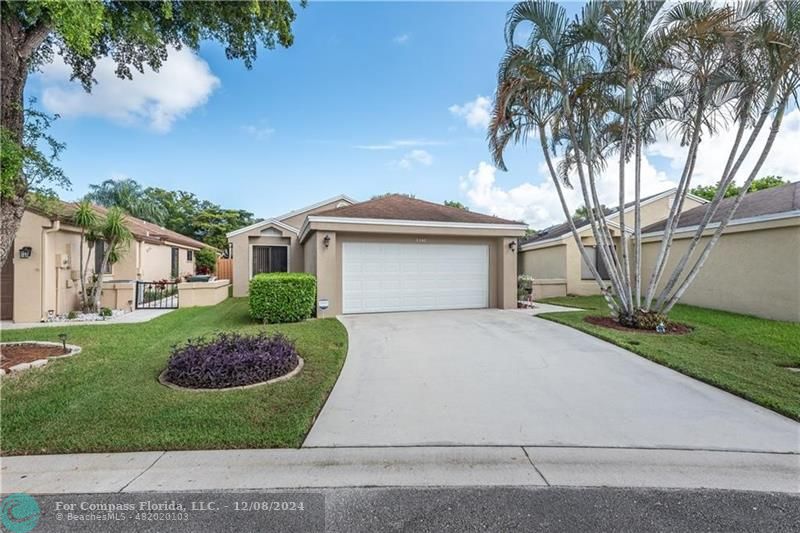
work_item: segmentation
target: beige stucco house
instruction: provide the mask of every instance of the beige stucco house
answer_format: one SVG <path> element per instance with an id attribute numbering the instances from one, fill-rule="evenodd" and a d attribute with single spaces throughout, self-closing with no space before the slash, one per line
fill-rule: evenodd
<path id="1" fill-rule="evenodd" d="M 516 308 L 517 239 L 525 233 L 525 224 L 398 195 L 390 195 L 359 203 L 343 195 L 253 225 L 228 234 L 234 265 L 233 296 L 247 296 L 250 277 L 258 273 L 278 271 L 309 272 L 317 277 L 318 316 L 332 316 L 337 314 L 421 310 L 495 307 Z"/>
<path id="2" fill-rule="evenodd" d="M 800 181 L 779 187 L 747 194 L 696 278 L 681 298 L 682 303 L 758 316 L 771 319 L 800 322 Z M 682 213 L 667 265 L 669 274 L 687 248 L 706 212 L 707 206 L 701 206 Z M 649 276 L 658 254 L 665 224 L 661 221 L 643 229 L 643 272 Z M 731 210 L 734 198 L 724 199 L 703 235 L 701 242 L 693 257 L 697 257 L 718 226 L 718 221 Z"/>
<path id="3" fill-rule="evenodd" d="M 70 223 L 76 204 L 61 202 L 46 210 L 31 208 L 25 211 L 14 244 L 13 254 L 2 269 L 2 285 L 0 292 L 2 303 L 2 319 L 17 322 L 34 322 L 79 309 L 80 271 L 80 230 Z M 203 247 L 203 243 L 145 221 L 128 216 L 125 223 L 135 237 L 119 261 L 108 268 L 104 275 L 102 305 L 113 308 L 127 309 L 133 296 L 133 280 L 156 281 L 194 273 L 194 253 Z M 98 254 L 93 252 L 89 264 L 90 273 L 101 267 L 96 260 Z M 107 210 L 96 205 L 96 210 L 101 217 Z"/>
<path id="4" fill-rule="evenodd" d="M 571 231 L 569 223 L 565 222 L 546 229 L 524 239 L 520 243 L 518 272 L 534 277 L 534 298 L 538 299 L 557 296 L 572 295 L 588 295 L 599 294 L 600 290 L 589 268 L 585 265 Z M 642 226 L 644 227 L 667 218 L 672 204 L 675 198 L 676 189 L 671 189 L 643 199 L 640 201 Z M 587 250 L 594 259 L 600 273 L 606 272 L 599 255 L 595 253 L 596 243 L 588 220 L 583 219 L 575 222 L 580 237 Z M 622 229 L 619 224 L 619 209 L 607 213 L 606 219 L 613 237 L 618 243 Z M 690 194 L 685 199 L 683 212 L 705 204 L 705 200 Z M 625 221 L 628 232 L 632 234 L 634 203 L 625 205 Z"/>

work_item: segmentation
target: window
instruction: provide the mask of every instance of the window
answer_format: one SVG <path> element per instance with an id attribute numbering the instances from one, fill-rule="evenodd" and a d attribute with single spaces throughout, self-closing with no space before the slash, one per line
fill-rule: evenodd
<path id="1" fill-rule="evenodd" d="M 252 276 L 262 273 L 279 272 L 288 272 L 288 247 L 284 246 L 252 246 Z"/>
<path id="2" fill-rule="evenodd" d="M 94 273 L 99 273 L 101 269 L 103 260 L 105 253 L 105 242 L 101 240 L 95 241 L 94 259 L 95 263 L 94 268 Z M 112 274 L 112 266 L 110 263 L 106 263 L 105 270 L 101 273 L 106 274 Z"/>
<path id="3" fill-rule="evenodd" d="M 187 250 L 186 256 L 186 260 L 190 262 L 193 261 L 193 250 Z"/>
<path id="4" fill-rule="evenodd" d="M 179 274 L 179 248 L 171 248 L 171 278 L 177 278 Z"/>
<path id="5" fill-rule="evenodd" d="M 602 259 L 601 255 L 597 253 L 596 247 L 592 246 L 586 246 L 585 249 L 589 258 L 594 264 L 600 275 L 601 279 L 606 280 L 610 279 L 608 272 Z M 581 264 L 581 280 L 593 280 L 594 277 L 589 266 L 582 259 Z"/>

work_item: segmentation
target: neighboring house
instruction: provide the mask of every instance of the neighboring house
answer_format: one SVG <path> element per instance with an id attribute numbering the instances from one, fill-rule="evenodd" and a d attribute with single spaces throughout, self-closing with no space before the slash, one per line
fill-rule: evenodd
<path id="1" fill-rule="evenodd" d="M 589 267 L 584 263 L 568 222 L 564 222 L 546 229 L 520 241 L 518 272 L 534 277 L 534 299 L 568 295 L 591 295 L 600 293 L 599 287 L 593 276 Z M 671 189 L 640 200 L 642 227 L 667 219 L 677 189 Z M 584 245 L 602 276 L 606 271 L 600 255 L 595 252 L 596 243 L 588 219 L 575 220 L 575 225 Z M 612 235 L 618 245 L 621 232 L 619 221 L 619 209 L 607 210 L 606 218 Z M 634 202 L 625 205 L 625 221 L 628 233 L 632 233 L 634 222 Z M 683 211 L 695 208 L 706 203 L 704 199 L 688 194 L 685 200 Z"/>
<path id="2" fill-rule="evenodd" d="M 58 315 L 79 309 L 80 274 L 80 229 L 71 224 L 75 204 L 60 202 L 49 212 L 33 207 L 25 211 L 14 243 L 13 254 L 2 269 L 2 319 L 18 322 L 37 322 L 52 314 Z M 154 224 L 128 216 L 125 223 L 135 237 L 118 262 L 110 266 L 103 275 L 104 288 L 108 282 L 157 281 L 194 273 L 194 254 L 205 244 Z M 92 253 L 88 270 L 92 273 L 99 269 L 104 242 L 99 241 Z M 103 304 L 119 308 L 128 308 L 128 300 L 118 303 L 115 299 L 107 300 L 104 293 Z M 94 206 L 100 217 L 107 212 L 103 207 Z M 84 252 L 85 257 L 89 256 L 87 248 Z"/>
<path id="3" fill-rule="evenodd" d="M 681 298 L 682 303 L 746 314 L 777 320 L 800 321 L 800 181 L 782 186 L 747 194 L 696 278 Z M 687 248 L 704 215 L 708 206 L 701 206 L 682 213 L 669 257 L 664 282 Z M 658 254 L 666 221 L 661 221 L 643 229 L 643 271 L 648 277 L 652 270 Z M 727 198 L 722 201 L 693 256 L 697 257 L 718 226 L 718 221 L 731 210 L 735 198 Z"/>
<path id="4" fill-rule="evenodd" d="M 359 203 L 343 195 L 253 225 L 228 234 L 234 265 L 234 296 L 246 296 L 251 276 L 263 272 L 286 271 L 311 273 L 317 277 L 318 316 L 331 316 L 342 313 L 352 313 L 493 307 L 516 308 L 516 241 L 525 232 L 525 224 L 398 195 L 391 195 Z"/>

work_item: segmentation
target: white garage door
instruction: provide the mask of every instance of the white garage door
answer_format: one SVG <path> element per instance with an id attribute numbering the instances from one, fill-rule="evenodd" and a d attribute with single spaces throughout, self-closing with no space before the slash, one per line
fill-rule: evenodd
<path id="1" fill-rule="evenodd" d="M 488 245 L 478 245 L 344 242 L 342 246 L 342 259 L 343 313 L 352 313 L 477 308 L 488 307 L 488 292 L 489 274 L 488 267 Z"/>

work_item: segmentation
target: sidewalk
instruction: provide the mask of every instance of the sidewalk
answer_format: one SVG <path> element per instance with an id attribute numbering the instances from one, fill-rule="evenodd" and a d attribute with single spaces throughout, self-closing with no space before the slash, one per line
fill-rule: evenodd
<path id="1" fill-rule="evenodd" d="M 86 326 L 124 324 L 139 323 L 147 322 L 176 310 L 174 309 L 140 309 L 135 311 L 127 313 L 117 318 L 99 321 L 92 321 L 82 322 L 78 321 L 68 322 L 60 322 L 56 321 L 50 322 L 18 323 L 14 323 L 10 321 L 4 321 L 0 322 L 0 330 L 11 330 L 35 328 L 50 327 L 61 327 Z"/>
<path id="2" fill-rule="evenodd" d="M 705 488 L 800 493 L 800 454 L 786 454 L 688 450 L 495 446 L 491 447 L 444 447 L 335 448 L 149 452 L 2 457 L 2 493 L 22 492 L 42 494 L 277 489 L 285 488 L 491 486 Z"/>

